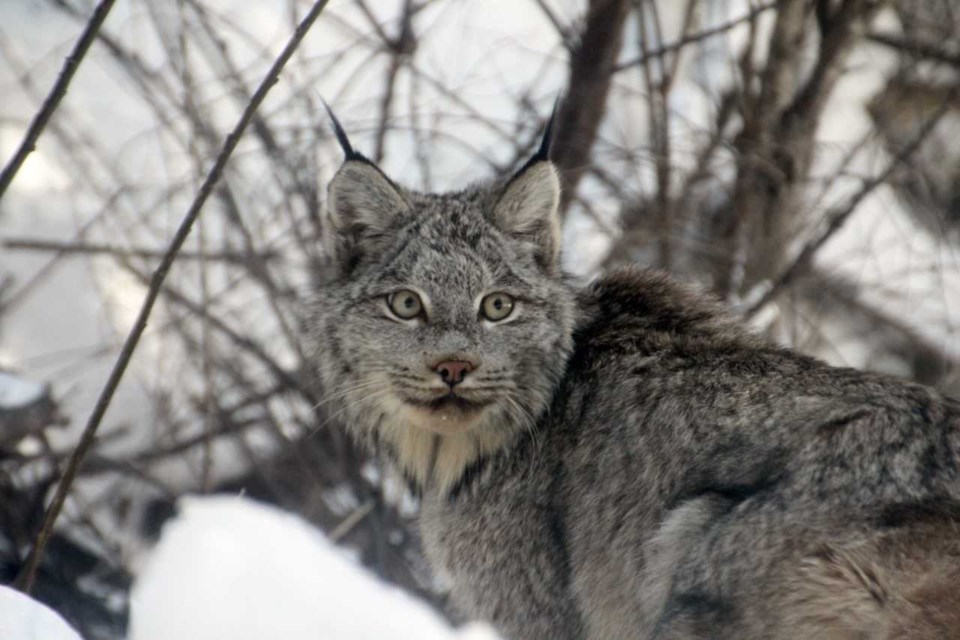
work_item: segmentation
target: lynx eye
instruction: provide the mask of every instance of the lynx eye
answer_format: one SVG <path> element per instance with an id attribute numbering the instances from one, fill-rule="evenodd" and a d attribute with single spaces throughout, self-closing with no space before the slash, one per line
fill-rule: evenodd
<path id="1" fill-rule="evenodd" d="M 388 295 L 386 299 L 390 310 L 399 318 L 407 320 L 415 318 L 423 312 L 423 305 L 419 295 L 410 290 L 403 289 Z"/>
<path id="2" fill-rule="evenodd" d="M 506 293 L 500 292 L 496 292 L 485 296 L 481 302 L 481 313 L 483 317 L 491 321 L 501 321 L 508 317 L 511 313 L 514 307 L 514 299 Z"/>

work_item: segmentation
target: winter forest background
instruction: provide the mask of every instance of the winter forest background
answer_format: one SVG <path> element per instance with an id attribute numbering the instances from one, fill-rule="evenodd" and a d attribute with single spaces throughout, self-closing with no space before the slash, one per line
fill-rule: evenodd
<path id="1" fill-rule="evenodd" d="M 325 6 L 253 117 L 161 287 L 148 326 L 74 481 L 60 481 L 168 245 L 255 90 L 313 2 L 202 0 L 3 0 L 0 4 L 0 163 L 12 158 L 98 4 L 110 10 L 34 149 L 0 197 L 0 583 L 31 583 L 34 596 L 56 608 L 90 640 L 124 637 L 131 583 L 181 495 L 238 492 L 300 515 L 382 577 L 446 610 L 443 585 L 428 574 L 412 522 L 418 506 L 391 474 L 352 445 L 322 401 L 303 338 L 311 290 L 323 263 L 319 239 L 327 182 L 342 161 L 320 101 L 331 103 L 356 146 L 403 184 L 424 190 L 449 190 L 515 168 L 532 153 L 555 99 L 561 95 L 554 158 L 563 173 L 565 266 L 583 280 L 631 260 L 669 270 L 710 290 L 771 339 L 842 365 L 889 372 L 960 395 L 960 314 L 960 0 L 482 0 L 332 0 Z M 59 486 L 67 498 L 35 572 L 28 559 Z"/>

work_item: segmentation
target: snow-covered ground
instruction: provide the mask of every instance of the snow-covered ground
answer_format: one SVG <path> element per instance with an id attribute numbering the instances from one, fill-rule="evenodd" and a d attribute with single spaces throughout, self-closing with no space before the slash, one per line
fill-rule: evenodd
<path id="1" fill-rule="evenodd" d="M 0 371 L 0 410 L 11 410 L 27 406 L 39 400 L 45 394 L 45 388 L 42 384 Z"/>
<path id="2" fill-rule="evenodd" d="M 81 640 L 80 636 L 57 614 L 42 604 L 11 588 L 0 586 L 0 637 L 4 640 Z"/>
<path id="3" fill-rule="evenodd" d="M 303 520 L 273 507 L 239 497 L 186 497 L 180 501 L 179 515 L 166 525 L 158 545 L 148 556 L 133 588 L 128 640 L 261 640 L 272 638 L 287 640 L 364 640 L 378 638 L 397 640 L 497 640 L 498 636 L 485 625 L 472 624 L 455 631 L 425 603 L 377 579 Z M 57 613 L 18 591 L 0 585 L 0 640 L 83 640 Z"/>
<path id="4" fill-rule="evenodd" d="M 165 526 L 160 541 L 147 559 L 132 591 L 129 640 L 262 640 L 269 637 L 296 640 L 389 638 L 393 640 L 495 640 L 497 636 L 486 627 L 471 625 L 459 631 L 451 629 L 429 606 L 397 588 L 385 584 L 357 564 L 303 520 L 279 509 L 238 497 L 188 497 L 181 500 L 179 516 Z"/>

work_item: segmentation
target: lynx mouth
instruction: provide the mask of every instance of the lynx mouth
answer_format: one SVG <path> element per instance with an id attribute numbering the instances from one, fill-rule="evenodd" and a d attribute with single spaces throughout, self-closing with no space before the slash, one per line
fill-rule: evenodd
<path id="1" fill-rule="evenodd" d="M 454 392 L 429 399 L 420 399 L 407 396 L 402 398 L 407 407 L 406 415 L 410 425 L 432 432 L 443 435 L 449 435 L 462 432 L 474 427 L 486 413 L 486 409 L 493 402 L 470 399 Z"/>
<path id="2" fill-rule="evenodd" d="M 429 400 L 422 400 L 406 397 L 405 401 L 418 408 L 436 412 L 447 412 L 451 410 L 457 410 L 466 413 L 470 413 L 481 410 L 489 404 L 489 401 L 481 401 L 471 400 L 455 393 L 451 391 L 445 395 Z"/>

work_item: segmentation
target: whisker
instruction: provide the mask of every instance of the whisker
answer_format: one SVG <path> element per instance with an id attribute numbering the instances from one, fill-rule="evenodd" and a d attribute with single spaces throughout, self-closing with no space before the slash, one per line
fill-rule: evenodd
<path id="1" fill-rule="evenodd" d="M 367 381 L 346 387 L 340 388 L 333 392 L 325 395 L 321 400 L 311 407 L 312 412 L 324 405 L 332 401 L 337 400 L 345 396 L 358 391 L 378 387 L 383 387 L 389 384 L 379 380 L 374 381 Z"/>
<path id="2" fill-rule="evenodd" d="M 531 463 L 536 465 L 542 445 L 541 434 L 538 428 L 537 422 L 531 412 L 511 394 L 508 394 L 503 397 L 509 404 L 509 413 L 513 414 L 519 426 L 529 433 L 532 439 L 534 447 L 534 456 Z"/>
<path id="3" fill-rule="evenodd" d="M 389 393 L 391 390 L 387 388 L 370 395 L 366 395 L 361 398 L 357 398 L 354 402 L 346 404 L 337 411 L 328 415 L 324 421 L 309 431 L 306 437 L 308 438 L 319 431 L 343 413 L 365 401 L 375 400 Z"/>
<path id="4" fill-rule="evenodd" d="M 492 391 L 505 392 L 512 391 L 512 388 L 501 385 L 471 385 L 462 387 L 463 391 Z"/>
<path id="5" fill-rule="evenodd" d="M 409 382 L 401 380 L 394 380 L 390 382 L 400 388 L 419 391 L 432 392 L 437 392 L 445 390 L 440 387 L 434 387 L 422 386 Z"/>

